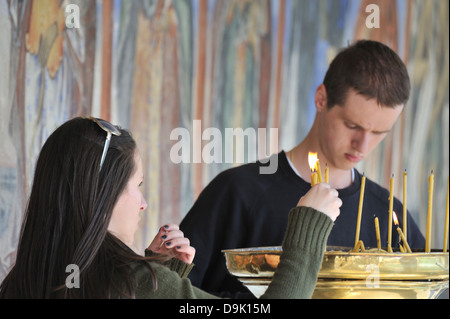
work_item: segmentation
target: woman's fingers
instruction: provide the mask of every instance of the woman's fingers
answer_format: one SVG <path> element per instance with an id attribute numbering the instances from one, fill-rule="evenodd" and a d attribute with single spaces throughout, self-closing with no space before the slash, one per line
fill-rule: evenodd
<path id="1" fill-rule="evenodd" d="M 174 238 L 174 236 L 182 236 L 184 235 L 176 232 L 179 232 L 179 228 L 177 225 L 173 224 L 168 224 L 161 227 L 152 242 L 149 246 L 148 249 L 154 252 L 155 252 L 159 253 L 161 248 L 165 242 L 169 240 Z"/>
<path id="2" fill-rule="evenodd" d="M 339 193 L 336 189 L 332 189 L 328 184 L 324 183 L 319 183 L 311 188 L 305 195 L 301 197 L 299 201 L 298 206 L 306 206 L 311 207 L 317 210 L 322 212 L 328 216 L 334 221 L 336 220 L 340 213 L 340 208 L 342 205 L 342 200 L 338 197 Z"/>
<path id="3" fill-rule="evenodd" d="M 188 264 L 190 264 L 192 263 L 195 256 L 196 249 L 191 246 L 185 245 L 181 245 L 179 246 L 175 246 L 174 250 L 175 252 L 175 257 L 184 262 Z"/>
<path id="4" fill-rule="evenodd" d="M 193 259 L 195 255 L 195 250 L 192 246 L 191 248 L 189 239 L 184 237 L 184 233 L 180 230 L 178 225 L 172 224 L 168 224 L 161 227 L 151 244 L 149 245 L 148 249 L 156 253 L 162 254 L 166 254 L 179 259 L 186 263 L 192 263 Z"/>

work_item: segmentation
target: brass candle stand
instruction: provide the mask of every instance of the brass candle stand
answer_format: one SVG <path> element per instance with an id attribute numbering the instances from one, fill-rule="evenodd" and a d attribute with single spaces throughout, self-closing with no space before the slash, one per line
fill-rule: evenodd
<path id="1" fill-rule="evenodd" d="M 426 254 L 423 250 L 410 253 L 395 252 L 389 253 L 368 249 L 364 252 L 354 252 L 352 248 L 328 246 L 319 272 L 317 285 L 312 297 L 316 299 L 423 299 L 429 299 L 436 298 L 449 287 L 449 252 L 435 251 Z M 259 247 L 242 249 L 224 250 L 227 268 L 231 274 L 237 277 L 257 297 L 263 294 L 271 281 L 278 264 L 282 251 L 282 247 Z"/>

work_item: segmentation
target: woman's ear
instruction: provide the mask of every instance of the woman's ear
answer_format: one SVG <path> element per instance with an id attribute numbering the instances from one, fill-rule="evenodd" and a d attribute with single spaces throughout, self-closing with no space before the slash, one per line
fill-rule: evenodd
<path id="1" fill-rule="evenodd" d="M 315 104 L 317 112 L 321 112 L 325 110 L 327 110 L 327 92 L 325 87 L 324 84 L 322 84 L 316 89 L 315 98 Z"/>

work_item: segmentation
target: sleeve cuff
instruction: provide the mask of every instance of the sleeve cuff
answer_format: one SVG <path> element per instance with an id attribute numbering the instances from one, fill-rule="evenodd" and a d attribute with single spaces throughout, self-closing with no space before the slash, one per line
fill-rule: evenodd
<path id="1" fill-rule="evenodd" d="M 186 278 L 195 265 L 192 263 L 193 264 L 188 264 L 176 258 L 171 258 L 166 261 L 160 262 L 160 264 L 165 266 L 169 268 L 171 270 L 177 272 L 180 277 L 182 278 Z M 163 256 L 160 254 L 155 253 L 150 250 L 146 249 L 145 251 L 145 255 L 146 257 L 159 256 Z"/>
<path id="2" fill-rule="evenodd" d="M 294 207 L 289 213 L 288 222 L 288 226 L 282 246 L 283 250 L 296 249 L 307 250 L 314 254 L 321 254 L 325 249 L 328 236 L 334 224 L 332 220 L 326 215 L 310 207 Z"/>

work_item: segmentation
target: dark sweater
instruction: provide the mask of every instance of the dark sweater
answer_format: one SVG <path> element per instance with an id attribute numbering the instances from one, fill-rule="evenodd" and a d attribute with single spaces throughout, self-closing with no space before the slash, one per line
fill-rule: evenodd
<path id="1" fill-rule="evenodd" d="M 303 180 L 293 171 L 288 162 L 285 153 L 281 151 L 278 155 L 278 170 L 273 174 L 259 174 L 260 163 L 248 164 L 222 172 L 205 188 L 182 222 L 180 228 L 196 249 L 195 266 L 189 276 L 193 284 L 211 293 L 236 292 L 249 292 L 236 278 L 227 273 L 225 259 L 221 250 L 226 249 L 271 246 L 279 246 L 282 242 L 287 223 L 289 211 L 310 188 L 310 184 Z M 366 182 L 361 223 L 360 238 L 366 247 L 376 247 L 376 236 L 374 222 L 375 215 L 379 220 L 382 246 L 386 246 L 388 225 L 389 192 L 366 177 Z M 327 245 L 353 247 L 355 238 L 356 225 L 362 175 L 355 170 L 355 179 L 353 184 L 347 188 L 339 190 L 339 196 L 343 202 L 340 215 L 337 219 L 328 240 Z M 424 238 L 413 219 L 408 216 L 408 242 L 411 248 L 423 248 L 425 244 Z M 394 208 L 400 221 L 400 227 L 403 227 L 401 202 L 395 199 Z M 393 248 L 398 247 L 398 234 L 394 226 L 392 240 Z"/>

